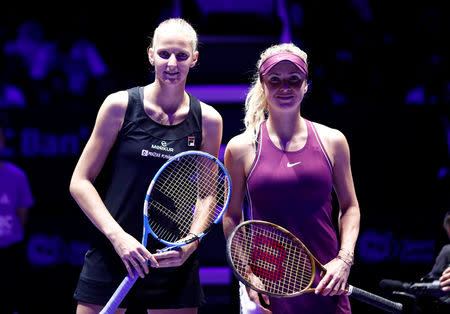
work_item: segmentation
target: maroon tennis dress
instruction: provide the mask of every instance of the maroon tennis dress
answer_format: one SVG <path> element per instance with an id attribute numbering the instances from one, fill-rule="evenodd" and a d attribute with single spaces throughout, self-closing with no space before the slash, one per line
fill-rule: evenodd
<path id="1" fill-rule="evenodd" d="M 276 147 L 269 137 L 265 121 L 261 126 L 257 154 L 247 180 L 247 194 L 249 201 L 249 218 L 269 221 L 284 227 L 300 238 L 321 263 L 325 264 L 337 256 L 339 249 L 337 233 L 333 225 L 332 214 L 332 191 L 333 187 L 331 163 L 312 122 L 305 119 L 308 133 L 306 144 L 299 151 L 287 152 Z M 284 298 L 270 297 L 272 313 L 351 313 L 350 304 L 348 296 L 325 296 L 309 293 L 291 298 Z M 312 287 L 316 286 L 321 278 L 317 273 Z"/>

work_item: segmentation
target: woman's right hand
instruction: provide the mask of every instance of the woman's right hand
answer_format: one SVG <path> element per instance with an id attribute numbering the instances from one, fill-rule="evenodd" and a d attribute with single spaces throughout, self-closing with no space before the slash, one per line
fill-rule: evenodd
<path id="1" fill-rule="evenodd" d="M 256 312 L 254 313 L 263 314 L 269 314 L 273 313 L 267 308 L 270 304 L 269 296 L 259 293 L 256 291 L 247 287 L 247 291 L 250 301 L 254 302 L 256 305 Z M 252 273 L 249 273 L 249 280 L 254 286 L 264 290 L 264 285 L 260 279 Z"/>
<path id="2" fill-rule="evenodd" d="M 272 314 L 272 311 L 267 308 L 262 304 L 261 305 L 260 295 L 264 299 L 264 297 L 268 297 L 267 296 L 260 294 L 254 290 L 250 289 L 248 289 L 248 291 L 249 297 L 252 302 L 256 304 L 256 310 L 253 312 L 251 313 L 266 314 Z M 268 300 L 264 300 L 264 301 L 267 305 L 268 304 Z"/>
<path id="3" fill-rule="evenodd" d="M 136 270 L 139 276 L 142 278 L 149 272 L 148 262 L 151 267 L 159 267 L 158 263 L 154 256 L 138 241 L 132 236 L 124 231 L 122 231 L 109 238 L 114 247 L 117 253 L 122 260 L 126 268 L 129 275 L 134 279 L 134 270 Z"/>

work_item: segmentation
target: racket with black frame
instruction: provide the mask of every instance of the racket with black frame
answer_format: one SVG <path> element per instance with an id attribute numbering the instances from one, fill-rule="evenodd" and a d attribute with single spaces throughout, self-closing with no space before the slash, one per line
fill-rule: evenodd
<path id="1" fill-rule="evenodd" d="M 154 176 L 149 186 L 145 197 L 143 213 L 143 230 L 142 245 L 146 246 L 149 234 L 166 246 L 154 254 L 159 254 L 193 242 L 205 236 L 213 227 L 219 223 L 229 203 L 231 191 L 231 179 L 223 164 L 216 157 L 204 152 L 191 150 L 175 155 L 164 164 Z M 134 270 L 134 279 L 128 274 L 121 283 L 100 313 L 114 313 L 126 295 L 138 278 L 137 271 Z"/>
<path id="2" fill-rule="evenodd" d="M 325 267 L 317 260 L 303 243 L 297 237 L 287 230 L 273 223 L 259 220 L 247 220 L 235 227 L 227 241 L 227 260 L 234 274 L 238 280 L 253 290 L 266 295 L 277 297 L 292 297 L 307 293 L 315 292 L 312 286 L 317 267 L 323 275 L 326 271 Z M 392 313 L 402 313 L 403 304 L 395 302 L 348 284 L 346 294 L 358 300 Z"/>

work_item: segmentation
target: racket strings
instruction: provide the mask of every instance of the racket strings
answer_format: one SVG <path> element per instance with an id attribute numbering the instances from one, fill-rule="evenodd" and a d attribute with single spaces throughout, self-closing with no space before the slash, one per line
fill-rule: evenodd
<path id="1" fill-rule="evenodd" d="M 189 232 L 188 227 L 192 221 L 192 216 L 188 210 L 186 210 L 187 206 L 192 203 L 192 198 L 196 193 L 195 186 L 191 181 L 190 175 L 194 170 L 192 164 L 185 162 L 174 164 L 172 162 L 158 178 L 153 189 L 157 190 L 171 201 L 170 206 L 166 206 L 158 202 L 158 199 L 154 200 L 152 205 L 154 205 L 159 214 L 168 219 L 168 223 L 173 227 L 168 229 L 167 221 L 162 220 L 151 219 L 152 230 L 161 238 L 170 241 L 178 239 Z"/>
<path id="2" fill-rule="evenodd" d="M 312 265 L 310 259 L 308 255 L 303 248 L 297 245 L 294 241 L 290 241 L 289 246 L 291 247 L 287 249 L 289 255 L 288 259 L 288 265 L 286 268 L 286 279 L 287 293 L 296 292 L 306 289 L 310 284 L 312 278 L 313 272 Z"/>
<path id="3" fill-rule="evenodd" d="M 308 254 L 298 243 L 282 232 L 276 229 L 262 225 L 249 224 L 237 232 L 236 232 L 232 240 L 230 248 L 233 265 L 238 274 L 258 288 L 264 291 L 277 295 L 286 295 L 295 293 L 303 290 L 309 287 L 312 278 L 313 272 L 312 264 Z"/>
<path id="4" fill-rule="evenodd" d="M 218 217 L 222 211 L 229 186 L 224 171 L 217 165 L 215 161 L 201 155 L 185 155 L 167 166 L 157 179 L 150 195 L 151 200 L 148 205 L 148 217 L 151 228 L 158 237 L 169 242 L 176 242 L 182 238 L 189 239 L 195 238 L 191 231 L 192 226 L 196 226 L 195 232 L 197 235 L 211 225 Z M 159 197 L 151 197 L 159 193 Z"/>

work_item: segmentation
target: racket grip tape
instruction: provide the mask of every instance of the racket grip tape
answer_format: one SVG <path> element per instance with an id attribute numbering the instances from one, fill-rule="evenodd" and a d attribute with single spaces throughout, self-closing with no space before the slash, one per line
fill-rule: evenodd
<path id="1" fill-rule="evenodd" d="M 116 311 L 120 304 L 139 277 L 137 272 L 138 271 L 134 270 L 134 278 L 133 278 L 129 275 L 126 276 L 116 290 L 109 300 L 100 313 L 101 314 L 112 314 Z"/>
<path id="2" fill-rule="evenodd" d="M 351 296 L 356 299 L 363 302 L 384 310 L 390 313 L 402 313 L 403 309 L 403 305 L 401 303 L 395 302 L 361 289 L 353 286 L 349 285 L 347 295 Z"/>

